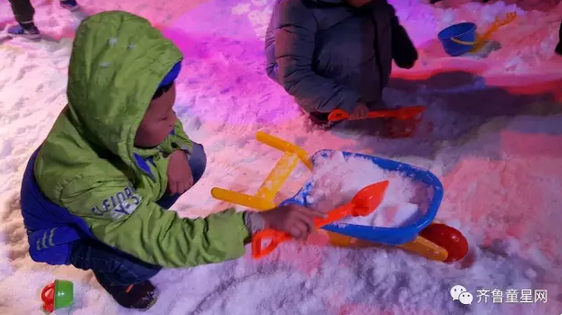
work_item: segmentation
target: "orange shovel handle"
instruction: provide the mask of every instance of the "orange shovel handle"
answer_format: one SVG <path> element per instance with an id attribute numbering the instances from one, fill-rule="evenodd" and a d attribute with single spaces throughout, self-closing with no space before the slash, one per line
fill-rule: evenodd
<path id="1" fill-rule="evenodd" d="M 315 229 L 319 229 L 324 226 L 340 220 L 348 216 L 353 214 L 354 205 L 352 203 L 348 203 L 327 213 L 325 218 L 314 218 Z"/>
<path id="2" fill-rule="evenodd" d="M 394 110 L 390 110 L 384 111 L 387 113 L 384 113 L 385 117 L 392 117 L 396 118 L 400 120 L 406 120 L 413 119 L 424 111 L 425 111 L 426 107 L 424 106 L 413 106 L 411 107 L 406 107 Z"/>
<path id="3" fill-rule="evenodd" d="M 255 259 L 263 258 L 272 252 L 283 242 L 290 240 L 292 237 L 287 233 L 271 229 L 265 229 L 254 234 L 252 238 L 252 242 L 251 246 L 252 250 L 252 257 Z M 327 217 L 323 218 L 315 218 L 314 220 L 315 228 L 318 229 L 326 225 L 340 220 L 347 216 L 352 215 L 354 205 L 350 203 L 333 210 L 327 213 Z M 269 240 L 269 244 L 263 248 L 263 242 Z"/>
<path id="4" fill-rule="evenodd" d="M 290 235 L 286 233 L 271 229 L 266 229 L 261 231 L 260 231 L 253 235 L 252 240 L 251 246 L 252 250 L 252 257 L 257 260 L 266 256 L 275 250 L 279 244 L 292 238 Z M 266 247 L 262 247 L 263 242 L 269 240 L 270 242 Z"/>
<path id="5" fill-rule="evenodd" d="M 398 109 L 388 110 L 383 110 L 373 111 L 369 112 L 367 118 L 378 118 L 393 117 L 402 120 L 406 120 L 411 119 L 423 112 L 427 108 L 424 106 L 412 106 Z M 346 112 L 340 109 L 335 109 L 337 110 L 332 111 L 328 117 L 329 121 L 333 122 L 348 119 L 350 115 Z"/>

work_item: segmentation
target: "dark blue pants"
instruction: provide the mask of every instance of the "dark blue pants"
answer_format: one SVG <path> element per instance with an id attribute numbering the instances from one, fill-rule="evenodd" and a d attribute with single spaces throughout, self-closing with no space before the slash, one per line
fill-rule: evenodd
<path id="1" fill-rule="evenodd" d="M 72 249 L 70 263 L 77 268 L 85 270 L 92 270 L 102 285 L 127 285 L 142 282 L 149 279 L 158 273 L 162 267 L 149 264 L 125 253 L 116 250 L 100 242 L 93 240 L 80 240 L 75 242 Z M 202 145 L 194 143 L 193 150 L 189 163 L 195 183 L 201 178 L 206 168 L 206 155 Z M 168 209 L 176 202 L 180 195 L 174 195 L 172 196 L 165 196 L 157 202 L 163 208 Z"/>

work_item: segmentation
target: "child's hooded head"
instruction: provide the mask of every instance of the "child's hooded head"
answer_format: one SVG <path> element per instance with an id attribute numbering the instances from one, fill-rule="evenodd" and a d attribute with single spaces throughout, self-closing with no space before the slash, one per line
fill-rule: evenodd
<path id="1" fill-rule="evenodd" d="M 67 94 L 69 103 L 68 107 L 71 121 L 87 141 L 99 147 L 104 148 L 121 157 L 123 161 L 133 163 L 134 147 L 153 147 L 161 143 L 172 130 L 177 118 L 172 109 L 175 99 L 175 91 L 174 82 L 180 70 L 181 53 L 177 47 L 145 19 L 127 12 L 115 11 L 107 11 L 91 16 L 83 21 L 76 32 L 70 63 Z"/>

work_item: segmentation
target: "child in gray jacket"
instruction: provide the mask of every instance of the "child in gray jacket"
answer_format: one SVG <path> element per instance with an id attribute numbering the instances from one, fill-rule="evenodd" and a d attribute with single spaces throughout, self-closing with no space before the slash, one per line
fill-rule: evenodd
<path id="1" fill-rule="evenodd" d="M 293 96 L 300 107 L 309 114 L 312 121 L 322 125 L 328 124 L 328 114 L 335 109 L 342 109 L 355 118 L 364 118 L 370 110 L 380 107 L 382 90 L 388 84 L 393 59 L 400 68 L 411 68 L 418 58 L 418 54 L 405 29 L 400 25 L 394 9 L 386 0 L 277 0 L 266 35 L 265 50 L 267 62 L 266 70 L 269 77 L 280 84 L 289 94 Z"/>

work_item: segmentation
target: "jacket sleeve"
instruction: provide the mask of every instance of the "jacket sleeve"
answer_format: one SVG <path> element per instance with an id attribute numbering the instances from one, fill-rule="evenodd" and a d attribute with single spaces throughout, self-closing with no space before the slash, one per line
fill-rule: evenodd
<path id="1" fill-rule="evenodd" d="M 277 72 L 278 67 L 275 56 L 275 42 L 277 19 L 277 6 L 275 6 L 274 10 L 271 16 L 265 35 L 264 47 L 264 51 L 266 62 L 266 73 L 269 78 L 275 82 L 280 83 L 278 79 Z"/>
<path id="2" fill-rule="evenodd" d="M 413 67 L 418 59 L 419 58 L 417 50 L 405 28 L 401 25 L 395 9 L 393 6 L 385 1 L 389 11 L 392 33 L 392 41 L 391 45 L 392 53 L 392 57 L 396 64 L 399 68 L 409 69 Z"/>
<path id="3" fill-rule="evenodd" d="M 396 15 L 396 11 L 393 5 L 389 4 L 387 0 L 385 0 L 381 1 L 385 4 L 388 9 L 389 14 L 392 28 L 396 27 L 400 25 L 400 22 L 398 16 Z"/>
<path id="4" fill-rule="evenodd" d="M 335 109 L 341 109 L 351 113 L 358 104 L 360 96 L 357 92 L 348 89 L 327 78 L 321 76 L 315 73 L 312 68 L 312 62 L 315 46 L 315 36 L 317 29 L 317 23 L 311 11 L 305 7 L 302 1 L 288 0 L 280 2 L 278 19 L 280 26 L 275 37 L 275 56 L 278 67 L 277 74 L 280 83 L 289 94 L 297 98 L 306 111 L 330 112 Z"/>
<path id="5" fill-rule="evenodd" d="M 244 222 L 243 213 L 237 213 L 232 209 L 203 218 L 195 219 L 180 218 L 175 211 L 165 210 L 155 203 L 148 201 L 125 180 L 99 181 L 92 187 L 80 187 L 80 179 L 66 185 L 62 192 L 61 203 L 72 213 L 83 218 L 90 228 L 94 236 L 104 243 L 152 264 L 167 267 L 181 267 L 220 262 L 240 257 L 245 253 L 244 241 L 250 236 Z"/>

